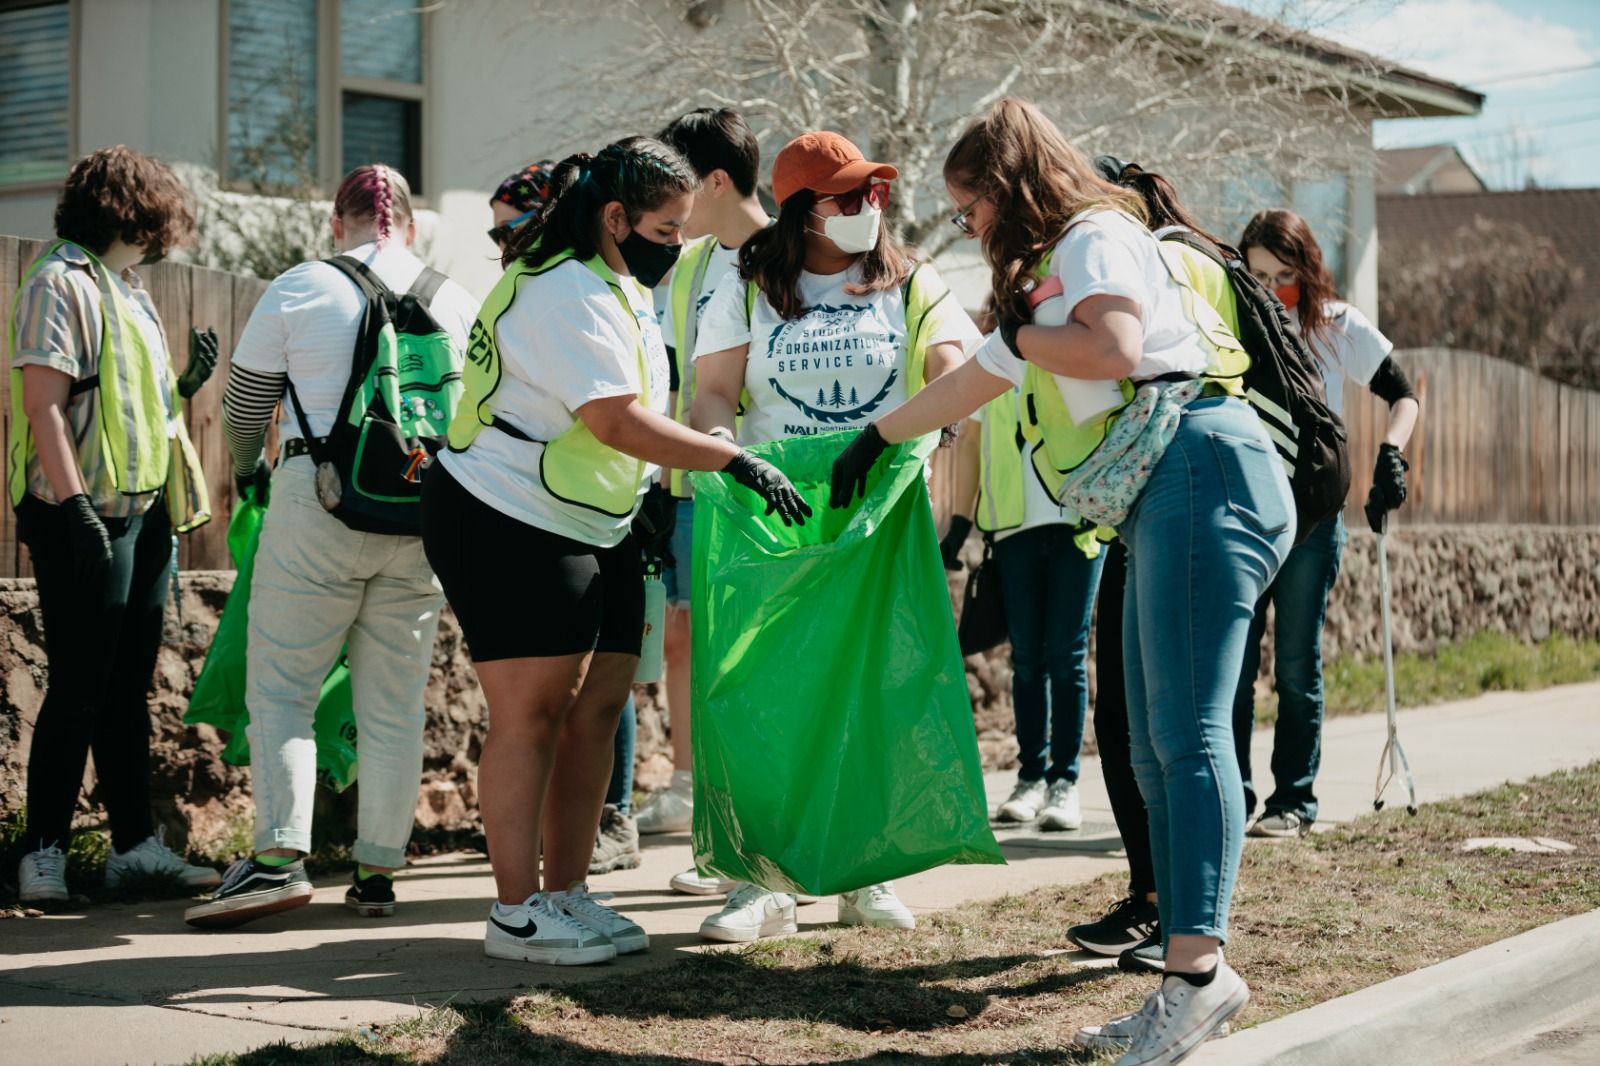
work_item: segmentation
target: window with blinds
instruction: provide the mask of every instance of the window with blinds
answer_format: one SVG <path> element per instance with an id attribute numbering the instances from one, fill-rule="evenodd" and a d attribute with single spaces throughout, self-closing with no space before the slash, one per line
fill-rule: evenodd
<path id="1" fill-rule="evenodd" d="M 422 193 L 423 16 L 414 0 L 340 0 L 332 5 L 311 0 L 228 0 L 228 178 L 231 184 L 265 190 L 321 188 L 325 193 L 354 166 L 381 161 L 407 175 L 414 193 Z M 320 158 L 319 144 L 331 157 Z"/>
<path id="2" fill-rule="evenodd" d="M 57 180 L 65 175 L 71 161 L 70 128 L 70 33 L 69 6 L 65 1 L 0 11 L 0 185 Z"/>

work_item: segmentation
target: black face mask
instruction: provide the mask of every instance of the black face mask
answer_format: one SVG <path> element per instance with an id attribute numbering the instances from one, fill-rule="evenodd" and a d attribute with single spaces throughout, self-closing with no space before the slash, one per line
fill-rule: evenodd
<path id="1" fill-rule="evenodd" d="M 681 243 L 665 244 L 652 240 L 631 229 L 626 238 L 618 243 L 618 249 L 629 270 L 637 281 L 646 288 L 654 288 L 670 271 L 678 259 L 682 249 Z"/>

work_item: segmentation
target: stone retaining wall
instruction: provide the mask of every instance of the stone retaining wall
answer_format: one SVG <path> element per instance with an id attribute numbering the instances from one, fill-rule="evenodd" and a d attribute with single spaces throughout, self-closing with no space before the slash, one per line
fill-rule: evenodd
<path id="1" fill-rule="evenodd" d="M 1488 630 L 1507 632 L 1535 642 L 1557 632 L 1576 637 L 1600 637 L 1600 529 L 1476 526 L 1407 528 L 1390 536 L 1389 551 L 1397 652 L 1432 652 L 1438 644 Z M 151 696 L 155 725 L 156 807 L 173 835 L 213 852 L 239 842 L 249 818 L 248 773 L 221 763 L 222 740 L 211 727 L 184 727 L 180 717 L 233 578 L 230 572 L 196 572 L 183 575 L 183 620 L 169 610 L 169 643 L 162 648 Z M 447 610 L 435 650 L 427 696 L 430 710 L 422 790 L 418 806 L 419 840 L 456 844 L 476 829 L 476 763 L 482 736 L 483 702 L 453 616 Z M 0 810 L 14 810 L 23 802 L 27 746 L 46 682 L 41 626 L 31 580 L 0 580 L 0 770 Z M 1376 538 L 1364 530 L 1353 533 L 1330 604 L 1324 639 L 1324 656 L 1379 655 Z M 1004 647 L 968 661 L 967 677 L 986 768 L 1004 767 L 1016 756 L 1011 726 L 1009 653 Z M 653 686 L 641 686 L 636 695 L 639 711 L 638 788 L 664 787 L 671 768 L 664 713 Z M 352 795 L 322 799 L 323 814 L 336 823 L 353 818 Z M 82 816 L 93 819 L 92 800 L 81 804 Z M 956 597 L 964 576 L 957 573 L 950 582 Z"/>

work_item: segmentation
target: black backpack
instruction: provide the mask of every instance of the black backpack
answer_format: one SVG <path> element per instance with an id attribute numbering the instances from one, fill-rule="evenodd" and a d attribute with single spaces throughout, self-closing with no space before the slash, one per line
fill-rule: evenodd
<path id="1" fill-rule="evenodd" d="M 1189 230 L 1178 230 L 1161 238 L 1189 246 L 1220 264 L 1226 271 L 1236 298 L 1240 341 L 1250 360 L 1250 368 L 1242 377 L 1247 401 L 1256 409 L 1288 472 L 1297 514 L 1297 544 L 1310 534 L 1315 525 L 1341 511 L 1352 482 L 1346 430 L 1340 417 L 1329 406 L 1324 382 L 1313 353 L 1292 327 L 1283 304 L 1248 269 L 1241 255 L 1232 247 L 1215 245 Z"/>
<path id="2" fill-rule="evenodd" d="M 407 293 L 397 296 L 367 265 L 343 255 L 323 261 L 344 273 L 365 296 L 367 304 L 353 351 L 351 373 L 329 436 L 314 438 L 291 381 L 288 391 L 309 454 L 316 467 L 316 490 L 322 506 L 353 530 L 393 535 L 419 535 L 421 474 L 441 446 L 461 394 L 462 352 L 430 313 L 429 304 L 446 276 L 425 266 Z"/>

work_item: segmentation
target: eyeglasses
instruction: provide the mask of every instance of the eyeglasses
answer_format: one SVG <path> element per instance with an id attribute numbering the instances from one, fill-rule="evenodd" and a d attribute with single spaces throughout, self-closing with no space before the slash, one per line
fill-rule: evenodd
<path id="1" fill-rule="evenodd" d="M 536 207 L 527 211 L 515 218 L 492 228 L 487 231 L 489 238 L 497 244 L 507 244 L 515 230 L 538 213 L 540 209 Z"/>
<path id="2" fill-rule="evenodd" d="M 860 213 L 863 203 L 868 203 L 880 211 L 886 209 L 890 198 L 890 184 L 886 182 L 874 182 L 860 188 L 843 193 L 816 197 L 816 203 L 831 201 L 837 203 L 842 215 L 854 216 Z"/>
<path id="3" fill-rule="evenodd" d="M 951 223 L 966 236 L 971 237 L 976 235 L 970 224 L 969 217 L 972 210 L 984 198 L 985 194 L 981 194 L 976 197 L 950 219 Z"/>

